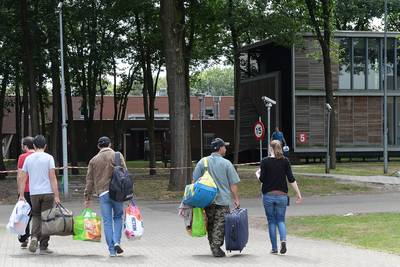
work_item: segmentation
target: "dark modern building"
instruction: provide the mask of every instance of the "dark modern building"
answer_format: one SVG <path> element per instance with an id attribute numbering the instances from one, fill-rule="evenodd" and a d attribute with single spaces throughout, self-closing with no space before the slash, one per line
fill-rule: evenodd
<path id="1" fill-rule="evenodd" d="M 325 94 L 322 55 L 318 42 L 312 34 L 304 34 L 302 44 L 286 47 L 267 40 L 243 47 L 241 57 L 241 90 L 240 94 L 241 116 L 241 151 L 245 154 L 257 155 L 258 145 L 252 134 L 252 126 L 260 115 L 266 123 L 266 109 L 260 97 L 264 95 L 276 100 L 277 104 L 272 108 L 271 131 L 277 126 L 281 127 L 292 152 L 299 155 L 322 154 L 325 150 L 326 130 Z M 367 32 L 339 31 L 334 34 L 336 57 L 332 65 L 333 85 L 336 108 L 337 134 L 337 154 L 377 154 L 382 151 L 383 135 L 383 86 L 384 34 L 380 32 Z M 387 36 L 388 131 L 389 152 L 393 153 L 400 150 L 400 42 L 397 38 L 400 33 L 391 31 Z"/>

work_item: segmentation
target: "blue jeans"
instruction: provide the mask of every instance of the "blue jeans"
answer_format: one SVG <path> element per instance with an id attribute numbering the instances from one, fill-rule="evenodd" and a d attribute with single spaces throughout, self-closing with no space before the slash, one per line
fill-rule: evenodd
<path id="1" fill-rule="evenodd" d="M 265 212 L 268 222 L 269 235 L 272 246 L 273 252 L 278 250 L 277 246 L 277 242 L 276 229 L 278 227 L 280 237 L 280 241 L 286 241 L 286 234 L 285 217 L 287 202 L 288 201 L 287 196 L 283 195 L 277 195 L 263 194 L 263 201 Z"/>
<path id="2" fill-rule="evenodd" d="M 100 197 L 100 203 L 101 213 L 103 220 L 103 224 L 105 236 L 108 247 L 110 253 L 115 253 L 114 244 L 120 244 L 122 232 L 123 220 L 123 202 L 118 202 L 113 200 L 109 198 L 109 193 L 107 193 Z"/>

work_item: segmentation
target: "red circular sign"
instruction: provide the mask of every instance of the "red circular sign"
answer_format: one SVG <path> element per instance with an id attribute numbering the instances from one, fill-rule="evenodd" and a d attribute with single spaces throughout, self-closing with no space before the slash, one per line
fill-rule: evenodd
<path id="1" fill-rule="evenodd" d="M 263 140 L 263 139 L 265 135 L 265 127 L 262 121 L 258 121 L 254 124 L 253 129 L 253 133 L 257 141 Z"/>
<path id="2" fill-rule="evenodd" d="M 302 144 L 306 144 L 308 141 L 308 134 L 306 133 L 298 133 L 297 137 L 298 141 L 298 143 Z"/>

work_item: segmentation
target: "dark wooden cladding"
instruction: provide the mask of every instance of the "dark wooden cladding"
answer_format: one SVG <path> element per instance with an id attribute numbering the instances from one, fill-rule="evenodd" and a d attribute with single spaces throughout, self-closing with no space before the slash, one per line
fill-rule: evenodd
<path id="1" fill-rule="evenodd" d="M 295 49 L 295 88 L 302 90 L 320 90 L 325 88 L 324 83 L 324 73 L 322 57 L 321 50 L 318 41 L 314 39 L 310 38 L 305 38 L 303 46 Z M 332 63 L 332 76 L 333 88 L 336 89 L 338 88 L 338 68 L 339 68 L 337 63 Z"/>
<path id="2" fill-rule="evenodd" d="M 296 138 L 301 134 L 306 134 L 308 137 L 307 142 L 303 144 L 299 142 L 298 137 L 296 142 L 298 147 L 304 147 L 323 146 L 324 144 L 324 97 L 310 97 L 306 96 L 304 97 L 296 97 Z"/>
<path id="3" fill-rule="evenodd" d="M 261 115 L 262 119 L 267 128 L 267 113 L 266 108 L 261 99 L 262 96 L 267 96 L 273 99 L 277 99 L 276 92 L 276 76 L 271 76 L 265 78 L 252 81 L 243 82 L 241 83 L 240 100 L 241 109 L 240 118 L 241 127 L 240 136 L 240 151 L 251 149 L 258 149 L 259 145 L 259 142 L 255 140 L 253 133 L 253 126 Z M 276 108 L 274 105 L 271 111 L 271 122 L 272 120 L 271 131 L 275 126 Z M 280 77 L 278 73 L 276 75 Z M 268 138 L 264 139 L 268 141 Z"/>
<path id="4" fill-rule="evenodd" d="M 381 132 L 382 130 L 382 100 L 380 97 L 362 96 L 344 96 L 336 98 L 336 105 L 337 111 L 336 115 L 337 127 L 337 145 L 340 147 L 357 147 L 376 146 L 381 144 L 382 138 Z M 324 108 L 325 98 L 313 96 L 300 96 L 296 98 L 296 137 L 301 133 L 308 134 L 308 142 L 304 144 L 299 143 L 299 140 L 295 141 L 298 147 L 316 147 L 323 146 L 325 141 L 325 119 Z"/>

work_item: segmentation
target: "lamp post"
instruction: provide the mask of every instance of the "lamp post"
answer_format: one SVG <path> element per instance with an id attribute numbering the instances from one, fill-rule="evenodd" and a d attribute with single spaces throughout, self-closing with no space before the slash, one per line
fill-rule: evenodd
<path id="1" fill-rule="evenodd" d="M 332 109 L 329 103 L 326 103 L 325 106 L 326 106 L 327 116 L 327 131 L 326 152 L 326 156 L 325 169 L 325 173 L 329 173 L 330 171 L 330 149 L 329 151 L 330 143 L 330 114 Z"/>
<path id="2" fill-rule="evenodd" d="M 63 27 L 62 14 L 63 2 L 61 1 L 58 5 L 59 21 L 60 43 L 61 79 L 61 100 L 62 122 L 62 139 L 63 161 L 63 179 L 64 193 L 64 197 L 69 198 L 68 183 L 68 162 L 67 139 L 67 126 L 66 122 L 65 101 L 65 87 L 64 68 L 63 45 Z"/>
<path id="3" fill-rule="evenodd" d="M 199 116 L 200 122 L 200 150 L 201 158 L 203 158 L 203 121 L 203 114 L 204 108 L 203 108 L 205 100 L 205 94 L 201 93 L 199 93 L 195 95 L 198 96 L 199 101 L 200 105 L 200 112 Z"/>
<path id="4" fill-rule="evenodd" d="M 275 105 L 276 103 L 277 102 L 265 96 L 262 96 L 261 98 L 265 105 L 267 109 L 267 136 L 268 148 L 269 148 L 269 144 L 271 136 L 270 135 L 270 128 L 271 124 L 270 117 L 270 111 L 272 107 L 272 105 Z M 268 155 L 269 153 L 269 149 L 268 150 Z"/>
<path id="5" fill-rule="evenodd" d="M 388 172 L 388 139 L 387 118 L 387 0 L 385 0 L 384 4 L 384 8 L 385 12 L 384 13 L 384 69 L 383 67 L 384 75 L 383 79 L 384 85 L 384 136 L 384 140 L 383 144 L 384 146 L 383 150 L 384 164 L 384 173 L 387 174 Z"/>

